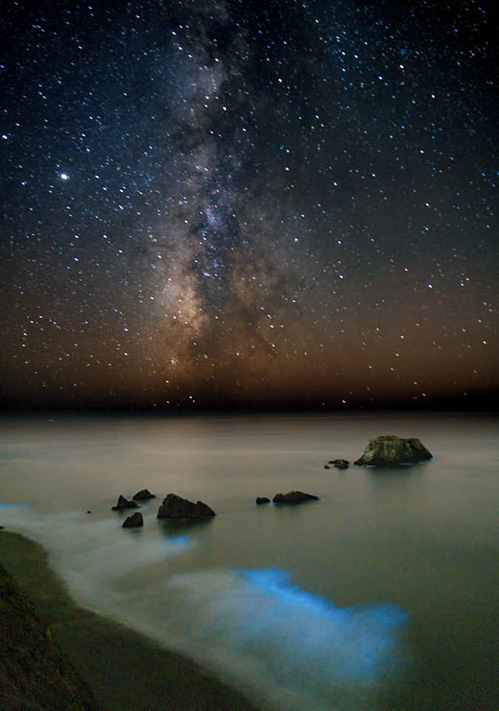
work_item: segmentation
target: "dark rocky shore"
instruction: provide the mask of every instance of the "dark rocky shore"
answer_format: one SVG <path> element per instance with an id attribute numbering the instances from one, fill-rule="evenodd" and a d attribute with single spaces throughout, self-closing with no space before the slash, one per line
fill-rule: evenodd
<path id="1" fill-rule="evenodd" d="M 5 568 L 0 563 L 0 707 L 5 711 L 51 711 L 55 709 L 65 709 L 65 711 L 99 711 L 88 683 L 84 681 L 75 667 L 61 650 L 45 620 L 41 618 L 33 604 Z"/>
<path id="2" fill-rule="evenodd" d="M 94 711 L 123 711 L 128 708 L 137 711 L 256 711 L 254 707 L 239 693 L 185 657 L 163 649 L 134 631 L 79 607 L 75 604 L 48 565 L 46 555 L 40 546 L 16 534 L 0 530 L 0 562 L 9 573 L 0 578 L 1 644 L 9 646 L 0 648 L 0 685 L 4 695 L 0 697 L 0 708 L 4 711 Z M 17 676 L 24 679 L 24 698 L 20 699 L 11 682 Z M 37 685 L 50 679 L 44 698 L 33 695 Z"/>

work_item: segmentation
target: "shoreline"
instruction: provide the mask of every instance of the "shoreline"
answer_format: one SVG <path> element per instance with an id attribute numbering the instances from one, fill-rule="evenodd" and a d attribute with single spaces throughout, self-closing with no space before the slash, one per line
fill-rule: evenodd
<path id="1" fill-rule="evenodd" d="M 57 643 L 90 687 L 101 711 L 239 711 L 260 711 L 239 692 L 190 659 L 160 646 L 132 629 L 80 607 L 70 596 L 63 583 L 49 565 L 47 554 L 39 544 L 19 534 L 0 529 L 0 562 L 14 578 L 21 589 L 33 603 L 40 615 L 48 624 Z"/>

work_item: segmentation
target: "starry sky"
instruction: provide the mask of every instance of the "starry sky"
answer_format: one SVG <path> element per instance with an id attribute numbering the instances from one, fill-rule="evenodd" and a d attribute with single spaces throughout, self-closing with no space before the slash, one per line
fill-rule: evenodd
<path id="1" fill-rule="evenodd" d="M 154 0 L 118 1 L 8 0 L 0 17 L 3 59 L 1 287 L 1 397 L 7 407 L 107 407 L 171 409 L 409 407 L 491 405 L 499 393 L 498 285 L 499 221 L 497 214 L 499 151 L 498 35 L 491 2 L 432 0 L 408 3 L 379 0 Z"/>

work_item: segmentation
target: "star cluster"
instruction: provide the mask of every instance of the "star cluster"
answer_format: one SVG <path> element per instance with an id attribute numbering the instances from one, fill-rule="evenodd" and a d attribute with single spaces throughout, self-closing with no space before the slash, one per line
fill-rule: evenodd
<path id="1" fill-rule="evenodd" d="M 320 407 L 486 401 L 498 392 L 497 265 L 498 126 L 497 36 L 489 4 L 472 1 L 419 3 L 269 0 L 149 0 L 130 2 L 33 2 L 10 1 L 2 17 L 5 93 L 1 143 L 4 167 L 3 235 L 1 244 L 4 400 L 11 406 L 238 407 Z"/>

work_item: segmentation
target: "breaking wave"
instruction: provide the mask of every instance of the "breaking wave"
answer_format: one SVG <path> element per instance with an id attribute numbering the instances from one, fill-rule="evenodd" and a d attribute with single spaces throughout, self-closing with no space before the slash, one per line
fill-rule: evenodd
<path id="1" fill-rule="evenodd" d="M 156 640 L 163 645 L 186 653 L 237 685 L 264 708 L 285 711 L 373 711 L 379 691 L 400 670 L 402 633 L 407 623 L 407 614 L 395 605 L 381 604 L 339 608 L 329 601 L 294 586 L 288 573 L 282 570 L 209 569 L 175 573 L 171 562 L 197 545 L 191 536 L 133 535 L 118 528 L 115 519 L 98 520 L 80 513 L 41 514 L 25 506 L 5 506 L 0 510 L 3 524 L 40 542 L 49 552 L 52 563 L 64 579 L 76 600 L 96 612 L 110 616 Z M 146 569 L 155 569 L 155 575 L 140 575 Z"/>

